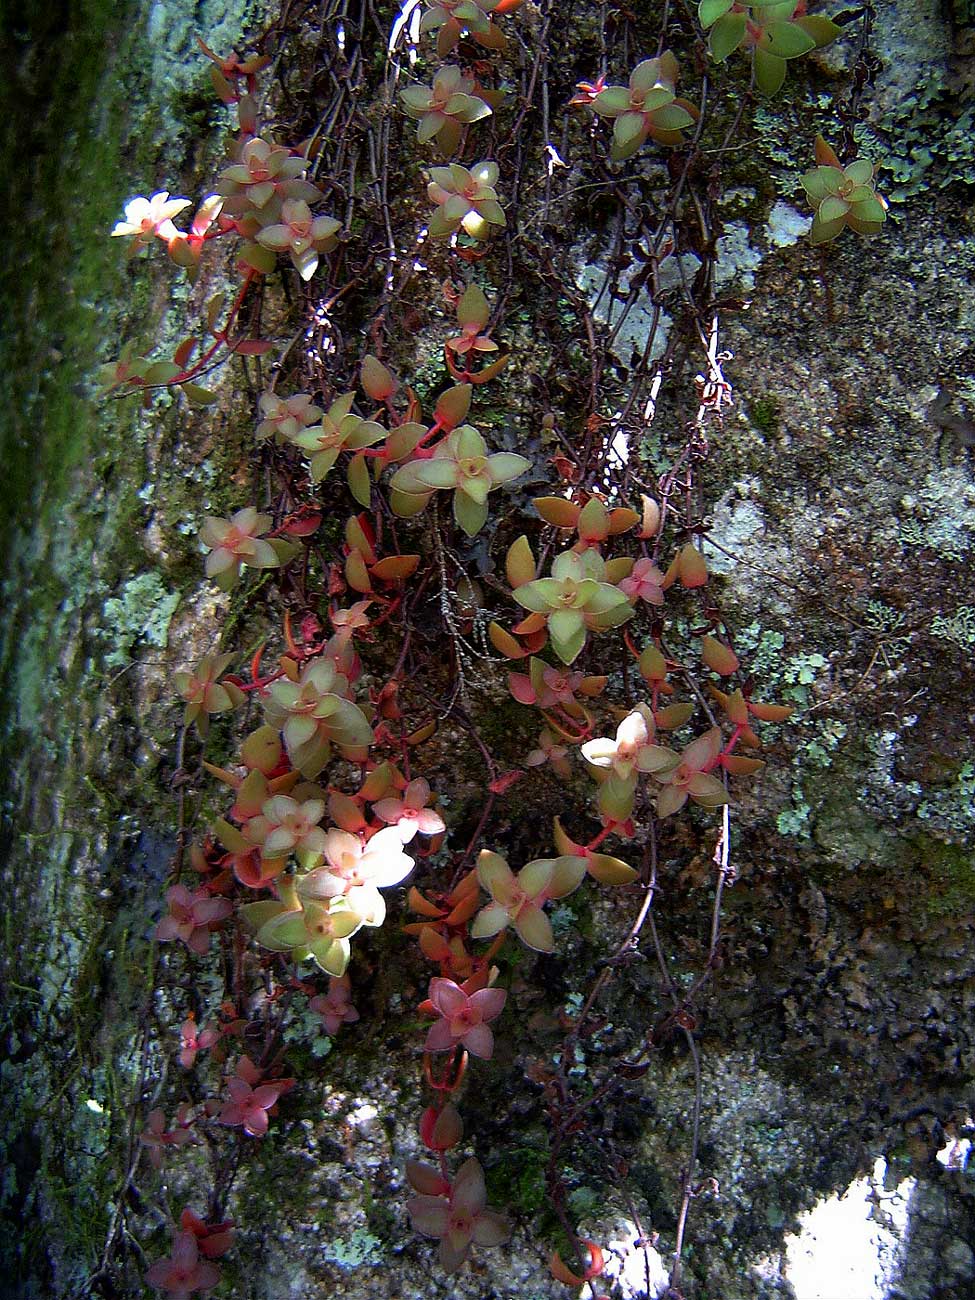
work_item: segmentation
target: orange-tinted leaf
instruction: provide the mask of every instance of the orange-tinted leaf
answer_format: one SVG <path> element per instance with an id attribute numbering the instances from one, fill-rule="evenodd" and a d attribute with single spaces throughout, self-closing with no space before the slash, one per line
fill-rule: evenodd
<path id="1" fill-rule="evenodd" d="M 420 933 L 419 942 L 420 949 L 428 959 L 434 962 L 441 962 L 450 959 L 450 948 L 441 934 L 431 925 L 425 925 Z"/>
<path id="2" fill-rule="evenodd" d="M 609 534 L 614 536 L 626 531 L 634 526 L 640 519 L 640 514 L 628 508 L 616 507 L 609 512 Z"/>
<path id="3" fill-rule="evenodd" d="M 363 594 L 370 593 L 372 589 L 371 579 L 365 561 L 361 552 L 357 550 L 352 550 L 346 559 L 345 566 L 345 572 L 346 580 L 352 589 Z"/>
<path id="4" fill-rule="evenodd" d="M 448 924 L 454 926 L 465 924 L 479 908 L 481 903 L 479 892 L 475 890 L 464 895 L 456 904 L 446 918 Z"/>
<path id="5" fill-rule="evenodd" d="M 679 577 L 683 587 L 691 589 L 705 585 L 708 579 L 708 574 L 705 560 L 703 554 L 692 543 L 688 543 L 682 548 L 678 558 Z"/>
<path id="6" fill-rule="evenodd" d="M 506 574 L 508 582 L 513 590 L 534 580 L 536 562 L 526 535 L 522 535 L 512 544 L 507 553 L 506 560 Z"/>
<path id="7" fill-rule="evenodd" d="M 433 736 L 437 729 L 437 722 L 434 720 L 411 733 L 406 738 L 407 743 L 411 746 L 418 746 Z"/>
<path id="8" fill-rule="evenodd" d="M 241 340 L 235 343 L 232 349 L 237 355 L 248 356 L 263 355 L 270 351 L 273 346 L 272 341 L 261 339 L 251 339 L 249 340 Z"/>
<path id="9" fill-rule="evenodd" d="M 706 635 L 702 642 L 702 658 L 707 667 L 723 676 L 732 675 L 739 667 L 739 660 L 731 648 L 710 635 Z"/>
<path id="10" fill-rule="evenodd" d="M 827 143 L 821 135 L 817 135 L 814 144 L 814 152 L 817 165 L 826 166 L 841 167 L 840 161 L 836 153 Z"/>
<path id="11" fill-rule="evenodd" d="M 609 516 L 604 504 L 595 495 L 586 504 L 580 512 L 577 523 L 580 540 L 602 542 L 609 534 Z"/>
<path id="12" fill-rule="evenodd" d="M 191 337 L 183 340 L 177 348 L 173 357 L 173 361 L 180 369 L 184 368 L 197 345 L 197 340 Z"/>
<path id="13" fill-rule="evenodd" d="M 310 515 L 292 520 L 285 526 L 285 530 L 289 535 L 302 537 L 312 535 L 319 527 L 322 520 L 322 515 L 319 511 Z"/>
<path id="14" fill-rule="evenodd" d="M 664 730 L 675 729 L 688 721 L 693 714 L 695 706 L 691 702 L 670 705 L 655 711 L 653 716 L 657 726 Z"/>
<path id="15" fill-rule="evenodd" d="M 587 868 L 590 875 L 600 883 L 608 885 L 622 885 L 631 883 L 639 877 L 639 873 L 621 860 L 612 856 L 599 853 L 589 853 Z"/>
<path id="16" fill-rule="evenodd" d="M 561 497 L 547 496 L 534 499 L 533 503 L 541 516 L 546 522 L 557 528 L 574 529 L 581 512 L 580 507 L 576 504 Z"/>
<path id="17" fill-rule="evenodd" d="M 445 391 L 438 400 L 435 409 L 435 415 L 442 428 L 450 431 L 462 424 L 466 417 L 470 406 L 472 389 L 470 384 L 459 384 Z"/>
<path id="18" fill-rule="evenodd" d="M 491 642 L 495 649 L 508 658 L 517 659 L 525 657 L 527 653 L 513 636 L 496 622 L 492 622 L 489 626 L 488 631 Z"/>
<path id="19" fill-rule="evenodd" d="M 520 636 L 526 636 L 534 634 L 544 630 L 546 626 L 546 618 L 542 613 L 531 612 L 525 618 L 521 620 L 513 627 L 513 631 Z"/>
<path id="20" fill-rule="evenodd" d="M 789 718 L 793 712 L 792 707 L 752 701 L 748 701 L 748 711 L 761 721 L 782 722 Z"/>
<path id="21" fill-rule="evenodd" d="M 443 915 L 442 910 L 428 900 L 416 887 L 412 886 L 408 893 L 408 905 L 413 912 L 431 918 L 438 919 Z"/>
<path id="22" fill-rule="evenodd" d="M 418 566 L 421 557 L 417 554 L 410 554 L 387 557 L 373 565 L 371 573 L 374 578 L 384 582 L 393 582 L 400 581 L 412 575 Z"/>
<path id="23" fill-rule="evenodd" d="M 730 754 L 721 758 L 721 764 L 731 775 L 750 775 L 762 769 L 765 765 L 763 761 L 746 757 L 742 755 Z"/>
<path id="24" fill-rule="evenodd" d="M 492 793 L 499 795 L 503 794 L 525 775 L 524 771 L 519 769 L 514 769 L 490 782 L 489 789 Z"/>
<path id="25" fill-rule="evenodd" d="M 396 380 L 389 370 L 375 357 L 368 354 L 363 360 L 360 373 L 360 383 L 366 394 L 374 400 L 384 402 L 396 391 Z"/>
<path id="26" fill-rule="evenodd" d="M 560 855 L 583 856 L 583 846 L 575 843 L 567 833 L 562 825 L 560 818 L 556 816 L 553 820 L 554 837 L 555 845 Z"/>
<path id="27" fill-rule="evenodd" d="M 471 376 L 471 382 L 475 384 L 482 384 L 488 382 L 497 376 L 506 366 L 510 358 L 510 354 L 504 354 Z"/>

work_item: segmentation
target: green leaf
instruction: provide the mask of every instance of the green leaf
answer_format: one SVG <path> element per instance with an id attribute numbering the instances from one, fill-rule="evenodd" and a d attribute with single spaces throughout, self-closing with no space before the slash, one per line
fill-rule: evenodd
<path id="1" fill-rule="evenodd" d="M 886 210 L 877 196 L 873 195 L 867 198 L 852 205 L 852 214 L 857 220 L 872 223 L 883 223 L 886 218 Z"/>
<path id="2" fill-rule="evenodd" d="M 148 366 L 144 372 L 142 378 L 146 384 L 163 384 L 167 383 L 180 374 L 180 367 L 169 361 L 158 361 Z"/>
<path id="3" fill-rule="evenodd" d="M 794 19 L 794 23 L 802 28 L 814 42 L 816 48 L 822 48 L 829 44 L 841 34 L 842 28 L 825 16 L 813 15 Z"/>
<path id="4" fill-rule="evenodd" d="M 457 461 L 450 457 L 446 456 L 412 463 L 413 479 L 424 488 L 433 490 L 454 488 L 458 485 L 459 473 Z"/>
<path id="5" fill-rule="evenodd" d="M 630 91 L 624 87 L 609 87 L 598 93 L 592 101 L 592 107 L 600 116 L 615 117 L 628 111 L 630 103 Z"/>
<path id="6" fill-rule="evenodd" d="M 488 466 L 492 481 L 494 485 L 506 484 L 521 476 L 531 468 L 531 463 L 527 458 L 514 453 L 502 452 L 491 455 L 488 459 Z"/>
<path id="7" fill-rule="evenodd" d="M 622 885 L 630 883 L 639 877 L 639 873 L 627 864 L 612 856 L 598 853 L 591 853 L 589 858 L 588 865 L 589 874 L 600 883 L 610 885 Z"/>
<path id="8" fill-rule="evenodd" d="M 457 305 L 456 313 L 459 324 L 463 326 L 474 326 L 479 330 L 483 329 L 489 320 L 490 311 L 486 296 L 476 283 L 472 283 L 465 291 Z"/>
<path id="9" fill-rule="evenodd" d="M 573 610 L 558 610 L 550 616 L 548 623 L 551 640 L 556 652 L 564 664 L 571 664 L 583 648 L 586 638 L 586 628 L 580 612 Z"/>
<path id="10" fill-rule="evenodd" d="M 216 394 L 192 382 L 185 382 L 180 387 L 192 406 L 197 407 L 205 406 L 216 402 L 217 398 Z"/>
<path id="11" fill-rule="evenodd" d="M 756 47 L 754 54 L 754 63 L 755 81 L 758 88 L 763 94 L 770 96 L 775 94 L 781 87 L 784 81 L 786 73 L 786 64 L 785 60 L 769 53 L 765 50 Z"/>
<path id="12" fill-rule="evenodd" d="M 450 431 L 462 424 L 470 408 L 473 386 L 465 383 L 451 387 L 442 394 L 436 403 L 434 414 L 443 429 Z"/>
<path id="13" fill-rule="evenodd" d="M 709 48 L 712 58 L 717 62 L 721 62 L 740 46 L 745 37 L 746 32 L 747 18 L 745 13 L 726 13 L 715 22 L 709 41 Z"/>
<path id="14" fill-rule="evenodd" d="M 841 233 L 845 223 L 844 217 L 830 222 L 823 222 L 818 214 L 814 217 L 809 237 L 812 244 L 816 245 L 831 241 Z"/>
<path id="15" fill-rule="evenodd" d="M 244 264 L 252 269 L 264 274 L 274 271 L 276 264 L 276 258 L 273 252 L 254 242 L 246 242 L 240 250 L 240 259 Z"/>
<path id="16" fill-rule="evenodd" d="M 617 118 L 614 127 L 614 145 L 622 149 L 629 147 L 642 137 L 645 131 L 645 122 L 643 114 L 638 112 L 626 112 Z"/>
<path id="17" fill-rule="evenodd" d="M 818 210 L 818 217 L 822 222 L 828 224 L 838 219 L 843 220 L 850 208 L 845 200 L 835 195 L 831 195 L 824 199 Z"/>
<path id="18" fill-rule="evenodd" d="M 454 494 L 453 501 L 453 512 L 456 521 L 467 535 L 473 537 L 480 531 L 487 519 L 489 513 L 487 503 L 478 503 L 462 490 L 458 489 Z"/>
<path id="19" fill-rule="evenodd" d="M 768 37 L 767 52 L 779 58 L 786 59 L 800 57 L 815 47 L 815 41 L 809 34 L 796 24 L 791 22 L 770 22 L 765 29 Z"/>
<path id="20" fill-rule="evenodd" d="M 415 448 L 417 444 L 427 431 L 424 425 L 411 422 L 400 425 L 389 433 L 386 442 L 386 454 L 390 460 L 395 461 L 405 459 Z"/>
<path id="21" fill-rule="evenodd" d="M 734 0 L 700 0 L 698 11 L 699 22 L 704 29 L 711 27 L 716 21 L 728 12 L 732 7 Z"/>
<path id="22" fill-rule="evenodd" d="M 358 503 L 368 508 L 371 501 L 371 483 L 368 462 L 362 454 L 353 457 L 349 464 L 347 474 L 350 491 Z"/>
<path id="23" fill-rule="evenodd" d="M 688 111 L 676 102 L 665 106 L 655 111 L 652 116 L 652 125 L 659 130 L 674 131 L 683 129 L 691 125 L 694 119 Z"/>
<path id="24" fill-rule="evenodd" d="M 844 169 L 845 177 L 858 186 L 868 185 L 873 176 L 873 166 L 868 159 L 858 158 Z"/>

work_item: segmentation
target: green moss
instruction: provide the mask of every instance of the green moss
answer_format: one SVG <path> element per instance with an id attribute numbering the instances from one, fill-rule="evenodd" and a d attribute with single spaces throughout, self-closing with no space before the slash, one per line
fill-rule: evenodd
<path id="1" fill-rule="evenodd" d="M 502 1160 L 485 1171 L 490 1204 L 505 1207 L 515 1213 L 531 1217 L 538 1216 L 547 1204 L 546 1173 L 549 1158 L 547 1136 L 540 1132 L 525 1142 L 526 1135 L 506 1149 Z"/>
<path id="2" fill-rule="evenodd" d="M 755 428 L 768 437 L 778 434 L 780 421 L 778 404 L 772 397 L 752 399 L 748 408 L 751 421 Z"/>
<path id="3" fill-rule="evenodd" d="M 925 883 L 921 888 L 916 874 L 912 893 L 918 910 L 926 921 L 971 916 L 975 902 L 975 858 L 970 847 L 945 844 L 931 837 L 921 836 L 911 842 L 916 870 Z"/>

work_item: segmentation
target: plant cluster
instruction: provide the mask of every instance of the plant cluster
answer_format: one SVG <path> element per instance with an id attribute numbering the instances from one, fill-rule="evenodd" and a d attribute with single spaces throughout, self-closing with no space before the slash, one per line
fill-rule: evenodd
<path id="1" fill-rule="evenodd" d="M 235 1163 L 246 1144 L 274 1133 L 279 1104 L 299 1083 L 286 1074 L 283 1031 L 292 1002 L 303 999 L 331 1038 L 360 1019 L 353 1002 L 356 945 L 387 922 L 394 889 L 424 872 L 408 893 L 410 935 L 430 973 L 419 1012 L 430 1018 L 417 1045 L 431 1099 L 421 1112 L 419 1138 L 435 1163 L 407 1162 L 412 1226 L 435 1241 L 445 1270 L 460 1269 L 471 1249 L 501 1245 L 511 1225 L 488 1204 L 483 1166 L 473 1155 L 451 1166 L 465 1135 L 459 1107 L 469 1068 L 486 1069 L 505 1024 L 512 950 L 552 954 L 559 946 L 550 906 L 584 887 L 617 890 L 637 911 L 620 953 L 635 947 L 656 899 L 659 839 L 676 818 L 711 845 L 716 870 L 711 949 L 695 995 L 717 967 L 722 891 L 736 876 L 730 857 L 730 811 L 763 766 L 759 725 L 785 722 L 791 708 L 761 700 L 710 571 L 697 472 L 731 397 L 710 299 L 684 303 L 703 343 L 695 412 L 673 465 L 654 478 L 641 465 L 614 472 L 610 454 L 622 426 L 598 413 L 600 369 L 595 351 L 590 404 L 577 428 L 563 431 L 549 411 L 540 426 L 555 454 L 546 465 L 486 433 L 481 393 L 504 373 L 512 353 L 499 354 L 506 294 L 489 295 L 492 243 L 512 231 L 496 187 L 517 196 L 523 180 L 467 142 L 501 115 L 505 36 L 496 20 L 519 7 L 505 0 L 428 1 L 418 28 L 450 62 L 389 99 L 443 159 L 427 169 L 430 214 L 405 258 L 439 259 L 448 324 L 439 395 L 426 401 L 386 363 L 398 254 L 392 241 L 382 310 L 369 323 L 370 349 L 343 370 L 288 367 L 289 344 L 269 378 L 259 363 L 278 346 L 260 311 L 280 278 L 311 298 L 319 271 L 340 264 L 354 233 L 318 210 L 340 184 L 323 178 L 333 144 L 319 133 L 290 146 L 260 116 L 256 81 L 268 58 L 222 58 L 204 46 L 215 88 L 240 123 L 216 186 L 183 232 L 173 221 L 192 204 L 163 192 L 130 202 L 116 230 L 135 254 L 159 241 L 192 279 L 210 274 L 203 252 L 231 242 L 239 285 L 228 308 L 222 291 L 210 296 L 200 328 L 163 361 L 126 354 L 102 371 L 104 390 L 118 395 L 178 387 L 193 406 L 212 398 L 196 381 L 229 357 L 255 368 L 254 456 L 264 469 L 262 499 L 202 522 L 204 573 L 257 628 L 255 570 L 268 579 L 284 615 L 246 665 L 234 645 L 219 644 L 174 679 L 184 705 L 181 750 L 220 785 L 222 805 L 177 853 L 156 939 L 204 960 L 216 941 L 233 954 L 231 980 L 219 1007 L 180 1016 L 178 1065 L 201 1079 L 194 1104 L 148 1111 L 140 1140 L 157 1168 L 177 1150 L 234 1130 Z M 667 49 L 634 65 L 625 83 L 583 82 L 565 108 L 583 108 L 605 173 L 650 145 L 665 152 L 676 179 L 655 235 L 640 230 L 648 265 L 659 266 L 681 236 L 681 189 L 691 184 L 703 109 L 677 94 L 678 59 Z M 699 19 L 717 63 L 741 46 L 753 52 L 755 85 L 768 94 L 780 88 L 787 61 L 835 38 L 840 28 L 794 4 L 702 0 Z M 459 847 L 431 747 L 439 712 L 415 681 L 423 619 L 435 618 L 457 681 L 444 711 L 470 732 L 485 764 L 484 803 L 469 841 Z M 615 968 L 603 967 L 544 1088 L 553 1136 L 549 1193 L 577 1267 L 553 1256 L 551 1274 L 571 1286 L 598 1277 L 605 1263 L 599 1245 L 579 1237 L 568 1219 L 558 1157 L 620 1080 L 605 1082 L 584 1105 L 574 1099 L 565 1066 Z M 816 209 L 813 242 L 877 230 L 884 216 L 869 162 L 842 162 L 820 139 L 805 188 Z M 218 1285 L 217 1259 L 232 1244 L 225 1184 L 211 1199 L 211 1224 L 187 1211 L 172 1227 L 172 1252 L 145 1272 L 150 1286 L 186 1296 Z M 485 744 L 465 707 L 474 631 L 486 632 L 483 662 L 511 663 L 507 689 L 538 729 L 535 747 L 515 761 Z M 551 856 L 511 859 L 490 848 L 492 811 L 520 780 L 562 782 L 566 812 L 553 820 Z M 475 545 L 489 550 L 517 509 L 527 522 L 496 567 L 494 610 L 464 566 Z M 672 1007 L 635 1050 L 638 1058 L 666 1034 L 694 1034 L 691 1007 L 663 968 Z M 627 411 L 641 398 L 649 422 L 670 355 L 652 372 L 649 345 Z M 221 763 L 207 757 L 213 717 L 233 747 Z M 529 478 L 551 486 L 528 507 L 514 496 Z M 682 1179 L 683 1223 L 694 1192 L 693 1159 Z M 262 988 L 267 1015 L 256 1022 L 247 991 Z M 682 1239 L 677 1237 L 671 1283 L 678 1295 Z M 613 122 L 607 159 L 600 119 Z M 537 451 L 526 429 L 514 445 Z"/>

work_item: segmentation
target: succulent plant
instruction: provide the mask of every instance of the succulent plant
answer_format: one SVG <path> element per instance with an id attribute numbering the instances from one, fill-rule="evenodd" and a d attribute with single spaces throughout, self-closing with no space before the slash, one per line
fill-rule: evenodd
<path id="1" fill-rule="evenodd" d="M 721 63 L 739 47 L 752 49 L 755 83 L 765 95 L 775 94 L 783 83 L 786 73 L 787 61 L 829 44 L 840 34 L 841 29 L 826 16 L 806 14 L 806 0 L 752 0 L 744 4 L 736 0 L 700 0 L 698 13 L 702 28 L 710 29 L 709 48 L 712 58 Z"/>
<path id="2" fill-rule="evenodd" d="M 337 244 L 336 235 L 342 223 L 328 216 L 314 217 L 306 201 L 300 199 L 288 199 L 282 205 L 280 221 L 257 231 L 256 243 L 273 252 L 288 253 L 294 266 L 304 280 L 309 280 L 317 269 L 320 253 L 330 252 Z"/>
<path id="3" fill-rule="evenodd" d="M 372 446 L 386 437 L 386 430 L 376 422 L 367 420 L 350 412 L 356 395 L 350 392 L 337 397 L 323 415 L 319 424 L 304 428 L 295 435 L 291 441 L 309 455 L 311 479 L 315 483 L 322 481 L 334 465 L 341 451 L 359 451 L 363 448 Z"/>
<path id="4" fill-rule="evenodd" d="M 400 100 L 407 114 L 419 123 L 417 137 L 422 144 L 435 139 L 444 157 L 448 157 L 455 153 L 460 143 L 465 126 L 490 115 L 492 111 L 490 105 L 474 93 L 476 83 L 473 78 L 465 77 L 460 67 L 449 65 L 440 69 L 435 76 L 431 87 L 415 84 L 400 91 Z"/>
<path id="5" fill-rule="evenodd" d="M 353 758 L 373 741 L 373 731 L 361 710 L 349 697 L 349 682 L 338 670 L 333 659 L 323 656 L 309 661 L 295 679 L 285 678 L 270 684 L 264 702 L 265 715 L 271 726 L 281 730 L 290 761 L 309 779 L 316 777 L 329 758 L 332 744 L 336 744 L 348 756 Z"/>
<path id="6" fill-rule="evenodd" d="M 623 160 L 633 155 L 649 138 L 666 145 L 675 146 L 683 142 L 683 131 L 693 124 L 698 114 L 696 108 L 688 101 L 677 97 L 675 86 L 680 72 L 677 60 L 668 50 L 658 57 L 642 61 L 631 73 L 628 86 L 608 86 L 591 97 L 591 107 L 597 114 L 614 120 L 611 156 L 616 160 Z"/>
<path id="7" fill-rule="evenodd" d="M 887 203 L 875 190 L 875 167 L 868 159 L 858 158 L 844 167 L 833 150 L 818 136 L 815 143 L 816 167 L 802 176 L 801 183 L 815 211 L 810 237 L 812 243 L 821 244 L 836 238 L 846 226 L 863 235 L 877 234 L 886 219 Z"/>
<path id="8" fill-rule="evenodd" d="M 497 163 L 484 161 L 468 169 L 456 163 L 446 167 L 434 167 L 430 169 L 431 180 L 427 187 L 428 197 L 438 207 L 429 224 L 429 236 L 434 239 L 447 238 L 461 230 L 476 240 L 487 240 L 498 229 L 507 223 L 494 188 L 498 175 Z"/>
<path id="9" fill-rule="evenodd" d="M 566 664 L 572 663 L 584 647 L 588 630 L 600 631 L 620 625 L 632 617 L 634 612 L 625 594 L 616 586 L 602 580 L 605 569 L 604 562 L 595 551 L 590 550 L 581 555 L 572 551 L 564 552 L 553 561 L 550 577 L 524 583 L 514 591 L 514 598 L 525 609 L 540 616 L 547 628 L 557 655 Z"/>
<path id="10" fill-rule="evenodd" d="M 463 425 L 454 430 L 439 444 L 430 458 L 408 462 L 395 473 L 390 484 L 393 494 L 391 501 L 394 512 L 409 515 L 417 513 L 436 489 L 453 489 L 453 511 L 456 521 L 468 536 L 475 536 L 485 524 L 489 511 L 487 500 L 490 492 L 522 475 L 531 467 L 531 462 L 519 454 L 505 452 L 489 454 L 483 438 L 473 426 Z"/>

